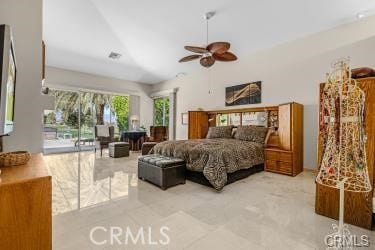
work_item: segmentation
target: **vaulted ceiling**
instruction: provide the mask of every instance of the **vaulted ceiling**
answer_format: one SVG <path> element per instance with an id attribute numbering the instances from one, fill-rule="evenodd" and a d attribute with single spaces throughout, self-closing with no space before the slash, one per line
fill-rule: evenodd
<path id="1" fill-rule="evenodd" d="M 183 49 L 183 45 L 204 45 L 206 41 L 206 29 L 203 14 L 208 11 L 217 11 L 216 15 L 210 22 L 209 41 L 229 41 L 232 45 L 231 49 L 241 60 L 241 56 L 285 42 L 350 22 L 355 21 L 358 13 L 371 14 L 375 7 L 375 0 L 282 0 L 191 0 L 187 1 L 171 0 L 63 0 L 44 0 L 44 39 L 47 45 L 47 65 L 67 69 L 107 76 L 127 80 L 152 84 L 173 78 L 180 72 L 189 73 L 201 67 L 198 62 L 179 64 L 178 60 L 189 53 Z M 110 51 L 121 53 L 122 57 L 118 60 L 108 59 Z"/>

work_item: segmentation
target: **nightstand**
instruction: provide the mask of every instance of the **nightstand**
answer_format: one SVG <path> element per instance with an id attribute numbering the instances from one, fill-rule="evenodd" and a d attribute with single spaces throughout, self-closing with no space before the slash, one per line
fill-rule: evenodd
<path id="1" fill-rule="evenodd" d="M 288 175 L 293 176 L 298 175 L 297 171 L 293 171 L 293 151 L 283 150 L 279 148 L 266 148 L 265 151 L 265 170 L 271 172 Z"/>

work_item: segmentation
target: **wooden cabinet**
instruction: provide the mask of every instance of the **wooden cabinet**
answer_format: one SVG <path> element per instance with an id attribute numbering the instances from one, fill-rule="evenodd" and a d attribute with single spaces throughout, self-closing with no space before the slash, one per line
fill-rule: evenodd
<path id="1" fill-rule="evenodd" d="M 265 167 L 267 171 L 284 174 L 289 175 L 293 175 L 293 161 L 292 152 L 279 149 L 280 148 L 267 148 L 265 151 Z"/>
<path id="2" fill-rule="evenodd" d="M 279 105 L 279 111 L 278 115 L 279 119 L 278 136 L 278 147 L 266 148 L 265 153 L 265 167 L 266 171 L 295 176 L 303 171 L 303 105 L 293 102 Z"/>
<path id="3" fill-rule="evenodd" d="M 189 111 L 189 117 L 188 124 L 189 122 L 188 129 L 188 139 L 199 139 L 206 138 L 206 137 L 208 130 L 209 124 L 208 113 L 204 111 Z"/>
<path id="4" fill-rule="evenodd" d="M 367 139 L 366 142 L 366 152 L 368 171 L 372 185 L 374 188 L 375 172 L 374 170 L 375 158 L 375 77 L 357 79 L 357 84 L 364 92 L 366 97 L 365 102 L 365 131 Z M 365 193 L 345 191 L 345 199 L 344 222 L 369 229 L 372 229 L 372 203 L 373 191 Z M 339 190 L 335 188 L 316 183 L 316 190 L 315 213 L 326 216 L 337 220 L 339 217 Z M 320 88 L 319 137 L 318 140 L 318 170 L 319 170 L 324 148 L 323 144 L 325 127 L 324 116 L 325 115 L 322 111 L 322 96 L 325 83 L 321 83 Z"/>
<path id="5" fill-rule="evenodd" d="M 20 166 L 1 168 L 0 181 L 0 249 L 5 249 L 10 250 L 14 249 L 43 250 L 52 249 L 52 193 L 51 178 L 46 168 L 41 154 L 33 155 L 28 164 Z"/>

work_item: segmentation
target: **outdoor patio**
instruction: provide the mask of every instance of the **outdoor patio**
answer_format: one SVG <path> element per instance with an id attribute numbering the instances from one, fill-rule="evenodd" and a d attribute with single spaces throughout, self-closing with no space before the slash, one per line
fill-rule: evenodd
<path id="1" fill-rule="evenodd" d="M 66 153 L 71 152 L 75 152 L 79 151 L 79 144 L 78 139 L 64 139 L 58 138 L 56 139 L 45 139 L 44 142 L 44 151 L 43 149 L 44 154 Z M 80 147 L 81 151 L 85 151 L 94 150 L 95 146 L 95 143 L 93 139 L 89 140 L 86 138 L 82 138 Z"/>

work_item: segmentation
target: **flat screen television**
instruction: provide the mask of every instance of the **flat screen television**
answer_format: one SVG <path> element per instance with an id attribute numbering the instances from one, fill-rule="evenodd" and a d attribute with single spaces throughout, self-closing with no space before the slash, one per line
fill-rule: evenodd
<path id="1" fill-rule="evenodd" d="M 9 25 L 0 25 L 0 79 L 1 83 L 0 90 L 0 136 L 9 135 L 13 131 L 14 117 L 15 95 L 16 78 L 17 72 L 16 64 L 15 53 L 12 36 L 11 29 Z"/>

